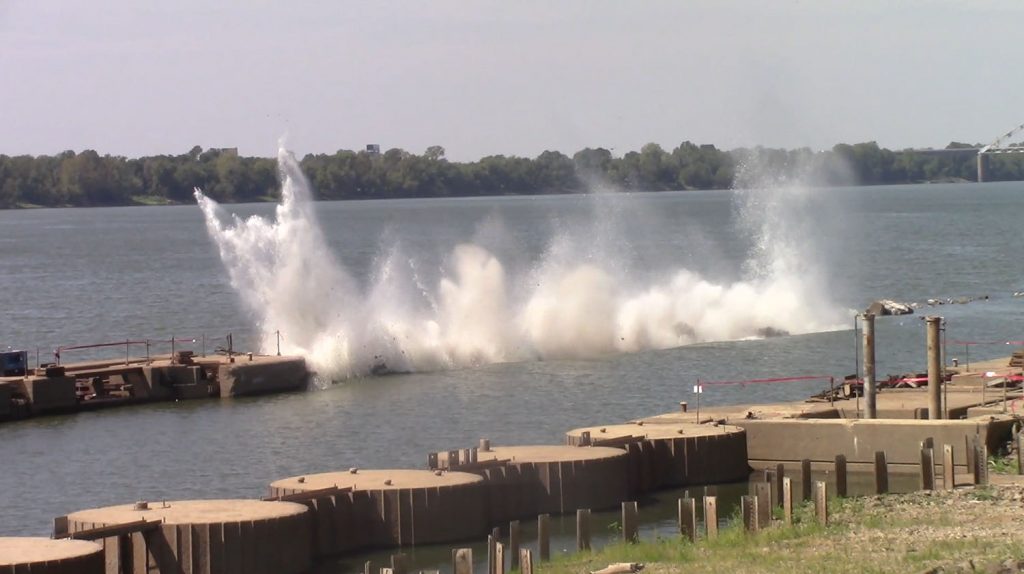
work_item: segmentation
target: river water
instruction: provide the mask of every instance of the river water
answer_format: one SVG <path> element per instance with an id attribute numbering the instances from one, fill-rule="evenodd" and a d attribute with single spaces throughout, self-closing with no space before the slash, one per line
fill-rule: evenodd
<path id="1" fill-rule="evenodd" d="M 670 411 L 691 394 L 694 381 L 801 375 L 847 375 L 855 370 L 852 312 L 883 296 L 908 301 L 989 294 L 989 300 L 933 308 L 948 319 L 948 340 L 1000 341 L 1021 339 L 1020 318 L 1024 300 L 1011 295 L 1024 288 L 1020 262 L 1024 183 L 799 190 L 751 197 L 749 192 L 680 192 L 318 203 L 308 226 L 318 225 L 338 265 L 367 293 L 395 252 L 418 269 L 417 280 L 426 300 L 444 292 L 458 243 L 482 245 L 501 260 L 513 301 L 555 251 L 601 267 L 616 292 L 644 292 L 683 268 L 720 287 L 749 282 L 768 266 L 798 284 L 805 309 L 751 310 L 744 305 L 772 305 L 773 299 L 736 299 L 730 307 L 716 300 L 721 323 L 755 313 L 766 326 L 788 325 L 800 335 L 715 342 L 698 329 L 685 332 L 705 342 L 669 348 L 649 342 L 630 354 L 600 348 L 577 356 L 534 336 L 510 345 L 529 346 L 533 353 L 493 363 L 480 353 L 447 368 L 384 376 L 360 376 L 356 363 L 323 378 L 339 380 L 322 390 L 263 398 L 157 404 L 0 424 L 0 535 L 47 534 L 53 517 L 79 509 L 138 500 L 260 496 L 274 478 L 352 467 L 424 467 L 428 452 L 474 444 L 482 436 L 496 443 L 558 443 L 567 429 Z M 234 287 L 199 207 L 90 208 L 0 212 L 0 288 L 4 308 L 0 345 L 39 351 L 44 363 L 55 346 L 132 339 L 209 338 L 235 333 L 235 348 L 256 347 L 275 326 Z M 877 330 L 880 373 L 920 369 L 925 359 L 924 327 L 917 315 L 879 319 Z M 714 387 L 701 396 L 705 405 L 798 399 L 828 384 L 813 382 Z M 329 300 L 303 295 L 303 276 L 289 278 L 290 290 L 271 293 L 336 311 Z M 978 345 L 970 349 L 971 359 L 1008 355 L 1006 345 Z M 239 215 L 273 217 L 273 205 L 226 206 Z M 286 348 L 307 336 L 279 326 Z M 572 306 L 577 290 L 561 290 L 554 303 Z M 63 356 L 65 361 L 94 357 L 84 350 Z M 368 308 L 383 303 L 366 296 L 357 303 Z M 949 345 L 949 356 L 963 357 L 963 346 Z M 508 303 L 516 313 L 528 306 Z"/>

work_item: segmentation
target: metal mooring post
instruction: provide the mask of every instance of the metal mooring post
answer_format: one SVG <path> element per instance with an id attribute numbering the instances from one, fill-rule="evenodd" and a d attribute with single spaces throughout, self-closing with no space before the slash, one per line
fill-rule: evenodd
<path id="1" fill-rule="evenodd" d="M 871 313 L 863 313 L 863 352 L 864 374 L 865 418 L 870 419 L 877 419 L 876 387 L 875 378 L 875 348 L 874 323 L 875 315 Z"/>
<path id="2" fill-rule="evenodd" d="M 929 419 L 937 420 L 943 418 L 941 407 L 941 393 L 942 389 L 941 372 L 941 349 L 940 330 L 942 317 L 930 316 L 925 318 L 926 324 L 927 336 L 928 404 Z"/>

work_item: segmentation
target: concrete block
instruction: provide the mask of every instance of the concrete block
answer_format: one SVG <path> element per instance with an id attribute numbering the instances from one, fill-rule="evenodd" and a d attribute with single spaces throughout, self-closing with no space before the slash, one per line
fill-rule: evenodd
<path id="1" fill-rule="evenodd" d="M 51 412 L 69 411 L 77 408 L 78 404 L 75 392 L 75 379 L 69 376 L 55 377 L 47 377 L 31 376 L 22 380 L 21 386 L 25 395 L 29 398 L 32 412 L 36 414 Z"/>
<path id="2" fill-rule="evenodd" d="M 794 419 L 737 421 L 736 425 L 745 428 L 748 453 L 752 465 L 759 467 L 778 462 L 795 463 L 806 457 L 815 463 L 833 463 L 837 454 L 843 454 L 849 464 L 873 465 L 875 450 L 885 450 L 888 463 L 909 472 L 917 472 L 920 462 L 920 442 L 931 436 L 935 443 L 954 445 L 956 460 L 966 460 L 968 439 L 979 433 L 988 444 L 996 445 L 1010 435 L 1012 418 L 992 420 L 896 420 Z"/>
<path id="3" fill-rule="evenodd" d="M 259 360 L 221 364 L 218 368 L 217 378 L 221 397 L 249 396 L 262 394 L 302 390 L 306 388 L 310 376 L 303 358 L 285 357 L 260 357 Z"/>
<path id="4" fill-rule="evenodd" d="M 11 400 L 13 393 L 13 383 L 0 382 L 0 420 L 4 420 L 13 417 L 13 412 L 11 406 Z"/>

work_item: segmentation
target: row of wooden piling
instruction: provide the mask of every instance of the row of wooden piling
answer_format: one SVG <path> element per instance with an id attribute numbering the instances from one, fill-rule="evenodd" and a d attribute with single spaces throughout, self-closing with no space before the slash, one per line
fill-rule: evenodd
<path id="1" fill-rule="evenodd" d="M 740 522 L 745 531 L 753 533 L 773 525 L 773 508 L 781 507 L 781 523 L 788 526 L 794 523 L 794 507 L 799 502 L 813 503 L 815 521 L 824 527 L 829 524 L 829 485 L 827 481 L 812 479 L 811 460 L 800 460 L 800 492 L 794 493 L 793 478 L 786 475 L 784 463 L 761 471 L 760 478 L 750 484 L 750 494 L 741 497 Z M 702 533 L 707 540 L 718 537 L 718 499 L 711 486 L 699 500 L 686 495 L 678 500 L 678 534 L 684 540 L 695 542 Z M 507 544 L 502 542 L 500 528 L 494 528 L 487 541 L 487 574 L 505 574 L 505 561 L 508 556 L 511 570 L 519 569 L 524 574 L 532 574 L 534 569 L 534 552 L 521 547 L 521 523 L 516 520 L 509 523 Z M 936 490 L 936 449 L 933 439 L 926 439 L 920 446 L 919 484 L 922 490 Z M 973 484 L 988 484 L 987 449 L 984 442 L 976 438 L 969 444 L 967 467 Z M 639 542 L 639 509 L 636 501 L 626 501 L 621 504 L 621 535 L 624 542 Z M 591 509 L 578 509 L 576 513 L 576 551 L 591 551 Z M 835 495 L 840 498 L 848 498 L 848 465 L 845 455 L 836 455 L 831 470 Z M 874 494 L 889 493 L 889 470 L 885 451 L 877 451 L 873 460 Z M 537 517 L 537 551 L 540 562 L 550 560 L 550 515 L 543 514 Z M 458 548 L 451 551 L 452 574 L 473 574 L 472 548 Z M 942 445 L 942 477 L 944 490 L 953 490 L 956 478 L 952 445 Z M 399 567 L 404 559 L 397 555 L 392 560 L 392 567 L 380 569 L 381 574 L 410 574 Z M 698 528 L 697 507 L 702 507 L 704 516 L 703 532 Z M 1024 446 L 1024 433 L 1019 437 L 1018 458 L 1024 458 L 1019 447 Z M 371 563 L 366 561 L 364 574 L 372 574 Z"/>

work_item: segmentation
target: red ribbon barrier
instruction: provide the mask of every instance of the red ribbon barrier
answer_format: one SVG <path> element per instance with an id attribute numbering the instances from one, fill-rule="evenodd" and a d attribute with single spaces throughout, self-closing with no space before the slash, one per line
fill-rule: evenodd
<path id="1" fill-rule="evenodd" d="M 1024 346 L 1024 341 L 963 341 L 955 340 L 953 341 L 949 341 L 950 344 L 971 346 L 976 345 L 1003 345 Z"/>
<path id="2" fill-rule="evenodd" d="M 756 379 L 736 381 L 701 381 L 699 385 L 739 385 L 765 383 L 792 382 L 797 381 L 820 380 L 828 380 L 832 378 L 831 376 L 798 376 L 796 377 L 788 377 L 772 378 Z"/>

